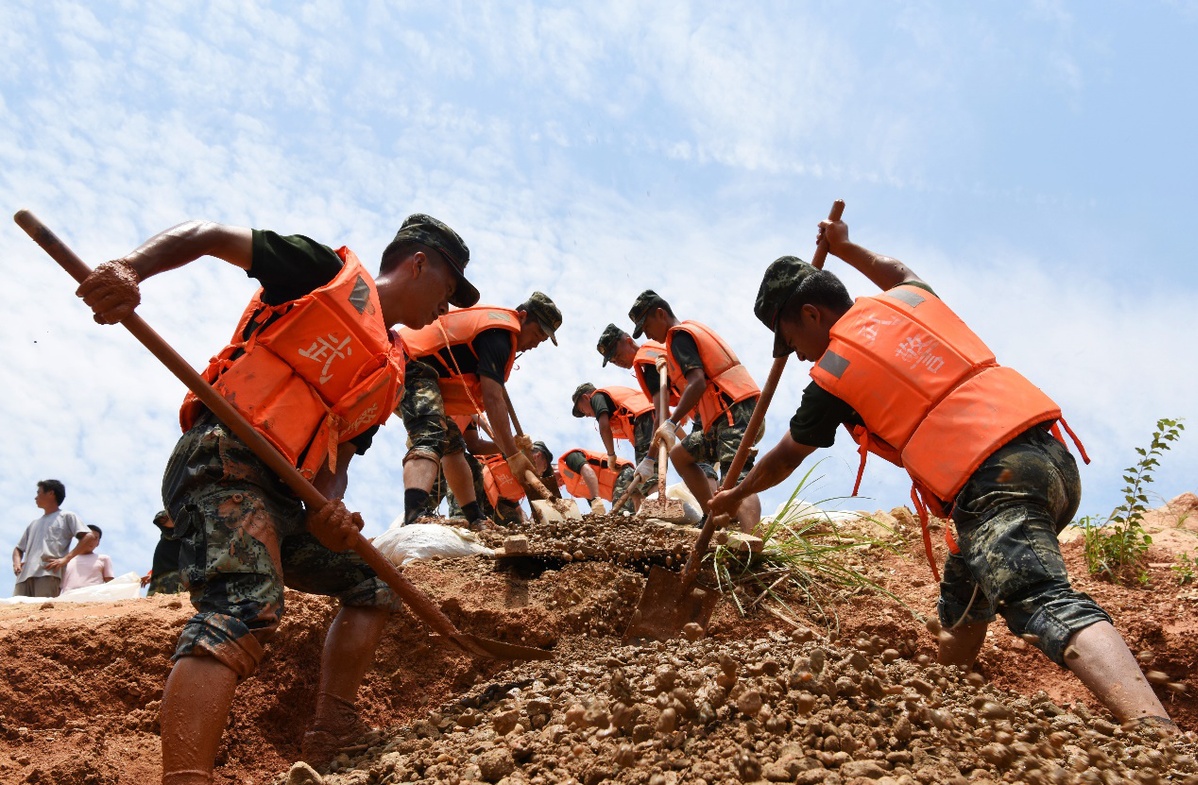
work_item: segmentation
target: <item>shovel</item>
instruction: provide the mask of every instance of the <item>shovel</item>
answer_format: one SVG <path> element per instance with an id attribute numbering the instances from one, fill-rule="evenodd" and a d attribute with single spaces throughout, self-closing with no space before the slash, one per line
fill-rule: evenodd
<path id="1" fill-rule="evenodd" d="M 655 565 L 651 570 L 639 604 L 624 635 L 625 641 L 638 638 L 669 639 L 678 634 L 686 624 L 695 623 L 705 628 L 719 598 L 718 591 L 696 586 L 697 573 L 715 530 L 727 524 L 728 516 L 709 516 L 680 574 Z M 775 359 L 737 451 L 724 479 L 721 490 L 732 488 L 747 459 L 785 366 L 789 354 Z M 811 265 L 821 269 L 827 254 L 827 244 L 820 242 Z M 836 200 L 829 216 L 829 220 L 839 220 L 844 208 L 844 201 Z"/>
<path id="2" fill-rule="evenodd" d="M 660 519 L 668 522 L 679 523 L 686 521 L 685 510 L 681 501 L 667 497 L 665 491 L 666 484 L 668 449 L 663 440 L 659 448 L 658 473 L 658 489 L 657 498 L 643 503 L 637 514 L 643 517 Z M 659 380 L 658 423 L 666 423 L 668 405 L 667 398 L 668 383 L 666 361 L 664 357 L 660 357 L 657 361 Z M 619 508 L 613 505 L 613 512 Z M 634 487 L 630 484 L 629 491 Z"/>
<path id="3" fill-rule="evenodd" d="M 526 471 L 526 477 L 518 479 L 525 488 L 528 496 L 529 504 L 535 518 L 542 523 L 558 522 L 563 520 L 582 521 L 582 516 L 575 501 L 555 498 L 535 474 Z M 506 405 L 517 435 L 524 436 L 523 431 L 513 407 L 505 384 L 503 390 Z M 530 490 L 542 498 L 533 499 Z"/>
<path id="4" fill-rule="evenodd" d="M 218 393 L 159 335 L 138 314 L 134 313 L 120 322 L 182 382 L 227 426 L 290 487 L 310 510 L 325 506 L 327 499 L 222 396 Z M 398 569 L 359 533 L 351 547 L 400 597 L 416 615 L 434 632 L 437 639 L 446 641 L 465 653 L 477 657 L 517 660 L 541 660 L 553 658 L 553 652 L 484 638 L 459 631 L 432 600 L 400 573 Z M 15 222 L 72 277 L 80 283 L 92 272 L 85 263 L 29 211 L 23 210 L 14 215 Z"/>

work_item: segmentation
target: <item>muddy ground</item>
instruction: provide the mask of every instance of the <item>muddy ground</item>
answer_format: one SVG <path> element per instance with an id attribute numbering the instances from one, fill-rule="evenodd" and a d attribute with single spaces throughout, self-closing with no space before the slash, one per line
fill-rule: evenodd
<path id="1" fill-rule="evenodd" d="M 822 608 L 780 585 L 787 608 L 768 595 L 743 616 L 730 601 L 720 604 L 703 639 L 625 646 L 620 639 L 652 563 L 677 565 L 691 536 L 688 532 L 601 518 L 575 528 L 531 527 L 530 543 L 541 558 L 501 566 L 481 557 L 413 563 L 405 574 L 435 598 L 459 627 L 484 636 L 554 649 L 555 660 L 520 664 L 473 660 L 431 643 L 406 609 L 397 610 L 359 698 L 365 720 L 378 729 L 317 774 L 292 765 L 313 708 L 319 650 L 334 607 L 324 599 L 288 592 L 286 617 L 259 673 L 241 685 L 218 758 L 217 783 L 573 782 L 743 782 L 1198 782 L 1193 735 L 1163 741 L 1152 731 L 1121 729 L 1069 674 L 996 622 L 974 675 L 934 665 L 935 637 L 923 623 L 934 614 L 936 592 L 914 517 L 903 509 L 873 515 L 898 533 L 860 524 L 896 550 L 876 546 L 854 552 L 853 562 L 902 602 L 864 591 L 831 593 L 819 597 Z M 0 783 L 156 783 L 160 764 L 157 711 L 177 632 L 192 611 L 184 599 L 160 597 L 106 604 L 0 607 Z M 1198 497 L 1187 493 L 1150 515 L 1149 585 L 1121 587 L 1088 577 L 1080 539 L 1062 545 L 1073 581 L 1107 608 L 1154 680 L 1162 700 L 1184 732 L 1198 731 L 1198 700 L 1189 684 L 1198 658 L 1198 586 L 1179 583 L 1177 553 L 1198 554 Z M 746 588 L 739 596 L 746 607 L 761 595 Z"/>

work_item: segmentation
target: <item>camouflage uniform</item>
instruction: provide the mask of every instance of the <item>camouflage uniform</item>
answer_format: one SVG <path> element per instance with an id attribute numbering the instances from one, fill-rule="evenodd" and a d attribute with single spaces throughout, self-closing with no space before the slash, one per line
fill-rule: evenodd
<path id="1" fill-rule="evenodd" d="M 251 450 L 207 412 L 177 443 L 163 477 L 163 500 L 176 525 L 175 534 L 182 542 L 179 561 L 181 580 L 198 612 L 184 625 L 174 657 L 213 656 L 245 679 L 255 671 L 263 653 L 262 645 L 274 635 L 284 610 L 283 587 L 336 597 L 346 606 L 389 607 L 394 599 L 392 592 L 354 552 L 331 552 L 304 528 L 304 506 Z"/>
<path id="2" fill-rule="evenodd" d="M 698 417 L 694 419 L 692 431 L 681 442 L 682 447 L 700 464 L 707 463 L 719 467 L 721 479 L 732 462 L 743 438 L 758 399 L 753 398 L 733 404 L 711 427 L 705 429 Z M 742 480 L 755 463 L 756 452 L 752 449 L 737 481 Z M 764 438 L 764 422 L 759 429 L 754 444 L 759 443 Z M 728 422 L 730 413 L 732 422 Z"/>
<path id="3" fill-rule="evenodd" d="M 1080 482 L 1076 463 L 1064 445 L 1040 427 L 1033 427 L 998 450 L 972 475 L 956 499 L 953 515 L 960 553 L 946 559 L 939 603 L 939 617 L 943 627 L 991 621 L 1000 613 L 1014 634 L 1032 633 L 1040 639 L 1037 645 L 1053 661 L 1064 666 L 1064 651 L 1073 634 L 1095 623 L 1112 619 L 1091 597 L 1070 587 L 1057 536 L 1075 515 L 1080 499 Z"/>
<path id="4" fill-rule="evenodd" d="M 461 432 L 456 423 L 446 416 L 436 370 L 430 364 L 410 358 L 405 367 L 404 394 L 400 409 L 404 426 L 407 431 L 410 447 L 404 461 L 416 456 L 438 461 L 445 455 L 451 455 L 464 451 L 465 447 Z"/>
<path id="5" fill-rule="evenodd" d="M 152 596 L 156 594 L 173 594 L 180 593 L 186 590 L 182 583 L 181 573 L 176 570 L 159 573 L 153 573 L 149 582 L 147 592 L 147 596 Z"/>
<path id="6" fill-rule="evenodd" d="M 619 473 L 613 487 L 613 497 L 611 501 L 616 501 L 621 497 L 635 477 L 635 471 L 633 466 L 625 466 Z M 649 493 L 656 489 L 656 479 L 642 484 L 641 493 Z M 635 513 L 631 500 L 624 504 L 621 509 Z M 620 512 L 613 509 L 612 512 Z M 645 488 L 651 489 L 646 492 Z"/>

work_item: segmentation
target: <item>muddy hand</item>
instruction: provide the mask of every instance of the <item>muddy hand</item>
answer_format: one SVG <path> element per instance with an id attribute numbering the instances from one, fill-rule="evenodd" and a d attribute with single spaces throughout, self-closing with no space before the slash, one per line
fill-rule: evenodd
<path id="1" fill-rule="evenodd" d="M 94 269 L 77 289 L 76 293 L 93 311 L 93 317 L 96 322 L 102 324 L 114 324 L 120 322 L 132 314 L 140 302 L 139 279 L 138 275 L 128 263 L 121 260 L 102 263 Z"/>
<path id="2" fill-rule="evenodd" d="M 514 437 L 514 442 L 517 450 L 531 456 L 533 451 L 533 440 L 527 434 L 521 434 Z"/>
<path id="3" fill-rule="evenodd" d="M 364 524 L 360 513 L 351 513 L 341 500 L 331 499 L 323 506 L 308 513 L 305 525 L 323 546 L 337 552 L 351 549 L 355 543 Z"/>
<path id="4" fill-rule="evenodd" d="M 735 489 L 730 490 L 723 490 L 715 494 L 710 503 L 710 515 L 715 516 L 725 515 L 730 517 L 734 515 L 742 500 L 736 493 Z"/>
<path id="5" fill-rule="evenodd" d="M 839 256 L 838 250 L 849 241 L 849 233 L 847 224 L 840 220 L 824 220 L 819 223 L 817 234 L 817 246 L 821 243 L 828 243 L 828 252 L 835 256 Z"/>

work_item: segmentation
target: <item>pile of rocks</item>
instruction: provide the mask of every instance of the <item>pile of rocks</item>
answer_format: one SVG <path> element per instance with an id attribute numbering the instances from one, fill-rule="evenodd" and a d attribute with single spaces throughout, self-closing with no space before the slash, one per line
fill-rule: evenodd
<path id="1" fill-rule="evenodd" d="M 414 782 L 465 783 L 639 783 L 643 784 L 753 782 L 844 783 L 955 783 L 976 782 L 1064 783 L 1198 783 L 1193 743 L 1163 737 L 1155 726 L 1123 728 L 1093 716 L 1081 705 L 1056 706 L 1042 692 L 1030 700 L 997 690 L 977 675 L 902 656 L 913 649 L 910 641 L 858 640 L 846 647 L 771 634 L 765 638 L 728 643 L 707 639 L 610 648 L 611 639 L 571 639 L 560 651 L 569 660 L 524 664 L 420 721 L 384 734 L 373 747 L 340 756 L 322 781 L 331 785 Z M 299 765 L 281 783 L 314 783 L 322 778 Z"/>

